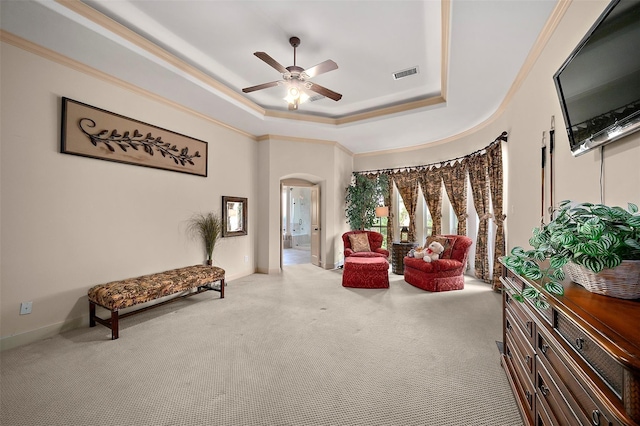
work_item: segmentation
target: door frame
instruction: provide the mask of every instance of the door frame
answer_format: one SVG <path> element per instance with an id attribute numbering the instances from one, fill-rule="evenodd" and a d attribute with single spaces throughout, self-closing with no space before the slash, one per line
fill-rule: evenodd
<path id="1" fill-rule="evenodd" d="M 280 216 L 279 220 L 280 236 L 280 261 L 279 263 L 281 272 L 283 269 L 283 252 L 284 248 L 283 221 L 284 214 L 283 209 L 283 187 L 310 187 L 308 188 L 316 187 L 321 188 L 321 183 L 315 183 L 306 179 L 294 178 L 280 179 L 279 204 Z M 320 237 L 318 243 L 319 262 L 318 266 L 322 268 L 322 240 Z M 319 233 L 322 228 L 322 222 L 321 205 L 318 212 L 320 228 Z M 318 198 L 318 203 L 320 203 L 320 195 Z"/>

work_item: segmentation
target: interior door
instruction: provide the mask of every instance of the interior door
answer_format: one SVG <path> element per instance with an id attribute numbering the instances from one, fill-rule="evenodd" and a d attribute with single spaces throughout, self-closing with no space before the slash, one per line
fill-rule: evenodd
<path id="1" fill-rule="evenodd" d="M 320 247 L 321 246 L 320 241 L 320 195 L 319 193 L 320 189 L 318 184 L 311 187 L 311 242 L 310 246 L 311 254 L 311 263 L 317 266 L 321 266 Z"/>

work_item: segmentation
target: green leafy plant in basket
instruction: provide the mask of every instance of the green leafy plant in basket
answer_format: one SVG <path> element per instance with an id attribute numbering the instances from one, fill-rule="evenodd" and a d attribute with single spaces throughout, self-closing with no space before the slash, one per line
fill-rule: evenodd
<path id="1" fill-rule="evenodd" d="M 560 282 L 565 278 L 564 266 L 570 262 L 580 265 L 595 273 L 607 268 L 613 269 L 620 265 L 623 260 L 640 260 L 640 216 L 637 205 L 629 202 L 627 210 L 620 207 L 611 207 L 600 204 L 584 203 L 572 206 L 570 201 L 563 201 L 554 213 L 554 218 L 547 224 L 542 224 L 539 228 L 535 228 L 529 242 L 534 249 L 526 250 L 521 247 L 513 248 L 510 255 L 504 257 L 504 263 L 520 275 L 533 280 L 541 280 L 542 286 L 549 293 L 564 295 L 564 289 Z M 513 294 L 514 299 L 522 302 L 525 298 L 531 299 L 538 308 L 545 309 L 549 307 L 543 295 L 536 288 L 527 287 L 519 294 Z"/>

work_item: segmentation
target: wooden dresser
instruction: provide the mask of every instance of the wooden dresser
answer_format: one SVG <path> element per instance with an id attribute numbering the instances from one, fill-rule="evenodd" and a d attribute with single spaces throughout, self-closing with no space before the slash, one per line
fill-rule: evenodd
<path id="1" fill-rule="evenodd" d="M 525 424 L 538 426 L 547 425 L 640 425 L 640 301 L 630 301 L 595 294 L 568 280 L 563 282 L 565 296 L 548 295 L 549 309 L 541 311 L 527 300 L 523 303 L 514 300 L 508 290 L 521 290 L 527 286 L 539 287 L 537 283 L 520 277 L 505 267 L 501 280 L 505 289 L 503 293 L 503 346 L 502 363 L 511 385 Z"/>

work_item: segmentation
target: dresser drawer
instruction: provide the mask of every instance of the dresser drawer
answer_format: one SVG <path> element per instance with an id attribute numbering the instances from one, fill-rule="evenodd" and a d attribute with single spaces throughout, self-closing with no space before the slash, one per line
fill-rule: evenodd
<path id="1" fill-rule="evenodd" d="M 557 331 L 564 339 L 575 353 L 579 354 L 615 393 L 620 399 L 622 396 L 624 369 L 605 351 L 574 323 L 567 318 L 561 313 L 557 314 L 555 327 Z"/>
<path id="2" fill-rule="evenodd" d="M 551 417 L 546 410 L 540 398 L 536 394 L 535 417 L 535 426 L 555 426 L 560 424 L 556 419 Z"/>
<path id="3" fill-rule="evenodd" d="M 543 364 L 551 378 L 556 384 L 561 393 L 576 416 L 582 424 L 586 424 L 598 426 L 603 425 L 612 425 L 604 410 L 595 402 L 563 360 L 562 351 L 554 346 L 553 342 L 538 331 L 537 336 L 537 351 L 539 358 L 538 362 Z"/>
<path id="4" fill-rule="evenodd" d="M 559 425 L 581 426 L 581 422 L 577 419 L 555 383 L 542 363 L 538 362 L 536 366 L 536 392 L 540 400 L 543 404 L 549 415 L 556 419 Z"/>
<path id="5" fill-rule="evenodd" d="M 535 345 L 534 338 L 534 323 L 530 315 L 525 310 L 525 306 L 516 300 L 507 292 L 505 295 L 505 309 L 513 315 L 513 316 L 518 322 L 530 345 Z"/>
<path id="6" fill-rule="evenodd" d="M 527 414 L 530 419 L 533 418 L 533 413 L 535 393 L 533 383 L 523 368 L 514 344 L 509 335 L 505 342 L 505 354 L 509 369 L 513 374 L 511 375 L 515 380 L 517 387 L 518 387 L 519 397 L 523 402 L 524 408 L 527 410 Z"/>
<path id="7" fill-rule="evenodd" d="M 511 339 L 514 345 L 515 343 L 514 357 L 517 352 L 517 356 L 529 376 L 529 378 L 533 383 L 534 377 L 535 355 L 534 349 L 528 341 L 520 328 L 509 311 L 505 311 L 506 333 Z"/>

